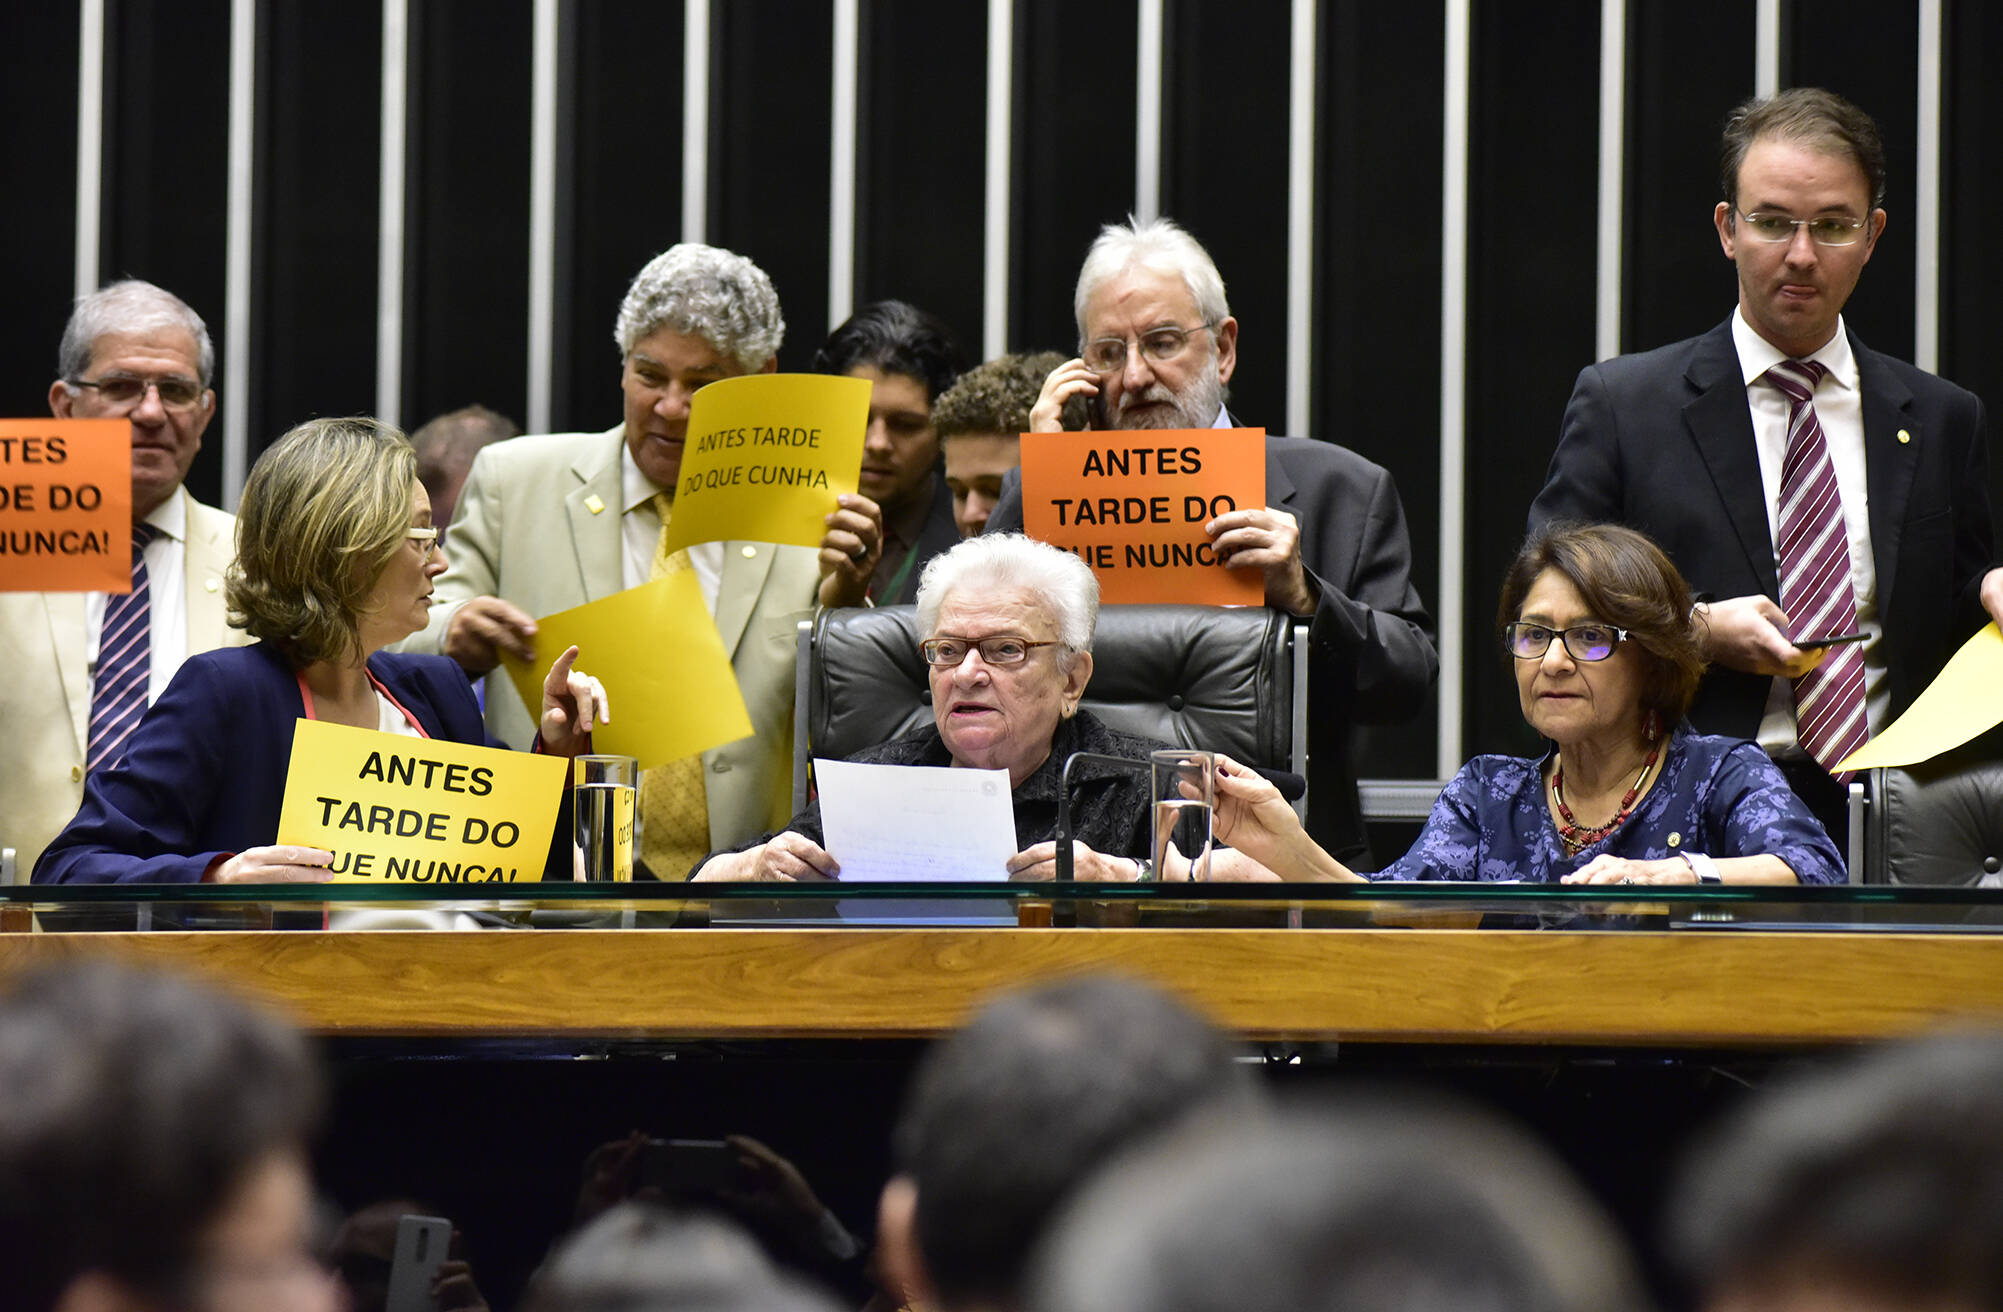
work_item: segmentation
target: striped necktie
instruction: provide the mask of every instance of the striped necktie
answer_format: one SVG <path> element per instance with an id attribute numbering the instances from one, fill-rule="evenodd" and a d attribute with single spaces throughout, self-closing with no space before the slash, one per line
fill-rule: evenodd
<path id="1" fill-rule="evenodd" d="M 1828 371 L 1819 362 L 1787 360 L 1770 367 L 1764 377 L 1788 398 L 1790 410 L 1779 507 L 1780 599 L 1796 638 L 1852 632 L 1857 625 L 1846 524 L 1833 467 L 1812 399 L 1815 387 Z M 1820 665 L 1793 681 L 1798 741 L 1826 769 L 1863 745 L 1868 736 L 1863 657 L 1858 644 L 1833 647 Z"/>
<path id="2" fill-rule="evenodd" d="M 123 753 L 125 742 L 147 707 L 150 682 L 150 591 L 143 550 L 161 532 L 149 524 L 135 523 L 132 532 L 132 587 L 129 593 L 109 596 L 102 625 L 88 732 L 87 763 L 92 770 L 116 764 Z"/>

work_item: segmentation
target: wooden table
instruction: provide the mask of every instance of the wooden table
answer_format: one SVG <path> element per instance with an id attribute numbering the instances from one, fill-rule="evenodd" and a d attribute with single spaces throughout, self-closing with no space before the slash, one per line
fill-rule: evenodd
<path id="1" fill-rule="evenodd" d="M 1763 1047 L 1882 1038 L 1972 1019 L 2003 1020 L 2003 935 L 1880 932 L 1525 931 L 1490 929 L 1205 929 L 805 928 L 502 931 L 478 933 L 183 932 L 0 935 L 0 973 L 78 953 L 186 968 L 268 998 L 313 1031 L 336 1035 L 599 1038 L 894 1038 L 931 1035 L 953 1027 L 998 989 L 1101 969 L 1154 980 L 1189 999 L 1226 1027 L 1249 1038 L 1402 1042 Z"/>

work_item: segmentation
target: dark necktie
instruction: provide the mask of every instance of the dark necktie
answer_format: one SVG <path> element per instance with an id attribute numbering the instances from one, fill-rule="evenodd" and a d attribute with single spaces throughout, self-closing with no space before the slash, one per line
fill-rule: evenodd
<path id="1" fill-rule="evenodd" d="M 1778 515 L 1781 599 L 1796 638 L 1847 633 L 1855 630 L 1856 616 L 1847 533 L 1835 474 L 1812 398 L 1815 387 L 1828 371 L 1818 362 L 1786 360 L 1771 367 L 1764 377 L 1789 398 L 1790 412 Z M 1868 736 L 1863 658 L 1859 645 L 1849 644 L 1833 647 L 1820 665 L 1793 681 L 1799 745 L 1827 769 L 1863 745 Z"/>
<path id="2" fill-rule="evenodd" d="M 88 734 L 87 763 L 92 770 L 116 764 L 130 733 L 146 709 L 150 680 L 150 592 L 143 550 L 159 533 L 158 529 L 143 523 L 132 526 L 132 587 L 129 593 L 109 596 L 102 626 Z"/>

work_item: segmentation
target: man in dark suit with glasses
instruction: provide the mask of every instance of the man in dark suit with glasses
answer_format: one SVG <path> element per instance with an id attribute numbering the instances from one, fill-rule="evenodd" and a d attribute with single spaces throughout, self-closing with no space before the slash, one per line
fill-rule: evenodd
<path id="1" fill-rule="evenodd" d="M 1266 505 L 1221 514 L 1205 527 L 1214 548 L 1228 566 L 1262 573 L 1267 605 L 1310 620 L 1308 827 L 1317 840 L 1347 863 L 1372 869 L 1350 755 L 1352 725 L 1397 723 L 1418 714 L 1428 702 L 1439 669 L 1430 618 L 1410 577 L 1411 551 L 1402 505 L 1389 471 L 1339 445 L 1302 438 L 1267 436 Z M 1030 415 L 1030 431 L 1060 431 L 1066 406 L 1086 411 L 1086 427 L 1120 430 L 1237 427 L 1223 396 L 1237 362 L 1238 323 L 1229 313 L 1222 279 L 1204 247 L 1171 220 L 1108 225 L 1087 253 L 1075 295 L 1081 354 L 1051 372 Z M 1010 472 L 985 531 L 1020 531 L 1023 522 L 1019 470 Z"/>
<path id="2" fill-rule="evenodd" d="M 1995 566 L 1983 406 L 1973 394 L 1863 345 L 1840 315 L 1886 226 L 1884 152 L 1875 123 L 1860 109 L 1827 90 L 1800 88 L 1742 105 L 1728 118 L 1721 151 L 1722 196 L 1712 215 L 1722 249 L 1738 270 L 1739 306 L 1727 320 L 1701 337 L 1591 366 L 1578 376 L 1546 482 L 1528 516 L 1533 531 L 1557 519 L 1619 522 L 1652 535 L 1703 599 L 1694 612 L 1711 666 L 1690 718 L 1700 731 L 1758 739 L 1833 834 L 1844 834 L 1844 783 L 1829 770 L 1905 709 L 1981 622 L 2003 615 L 2003 574 Z"/>

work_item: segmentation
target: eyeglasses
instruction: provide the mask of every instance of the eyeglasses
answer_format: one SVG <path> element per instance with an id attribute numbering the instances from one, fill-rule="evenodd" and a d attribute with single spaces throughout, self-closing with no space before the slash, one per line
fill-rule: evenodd
<path id="1" fill-rule="evenodd" d="M 417 544 L 424 555 L 428 556 L 433 549 L 440 545 L 441 530 L 434 526 L 408 528 L 405 537 L 411 542 Z"/>
<path id="2" fill-rule="evenodd" d="M 163 406 L 170 409 L 183 410 L 193 407 L 201 400 L 205 390 L 198 381 L 180 376 L 145 378 L 115 373 L 98 380 L 70 379 L 65 381 L 69 386 L 96 390 L 105 402 L 115 405 L 135 405 L 140 403 L 149 387 L 157 393 Z"/>
<path id="3" fill-rule="evenodd" d="M 1856 243 L 1863 237 L 1866 221 L 1833 216 L 1821 216 L 1807 219 L 1766 213 L 1746 213 L 1735 209 L 1748 236 L 1757 241 L 1774 244 L 1792 242 L 1797 228 L 1806 228 L 1813 242 L 1824 247 L 1845 247 Z"/>
<path id="4" fill-rule="evenodd" d="M 1526 660 L 1540 659 L 1545 656 L 1554 638 L 1561 639 L 1565 649 L 1575 661 L 1596 662 L 1610 658 L 1621 641 L 1630 638 L 1630 631 L 1605 624 L 1585 624 L 1559 630 L 1536 624 L 1517 622 L 1503 626 L 1505 648 L 1516 658 Z"/>
<path id="5" fill-rule="evenodd" d="M 1214 331 L 1216 324 L 1207 322 L 1187 329 L 1170 326 L 1153 329 L 1137 338 L 1141 356 L 1152 365 L 1166 363 L 1176 358 L 1186 349 L 1189 337 L 1196 332 Z M 1121 370 L 1127 361 L 1128 339 L 1117 337 L 1104 337 L 1088 343 L 1081 352 L 1081 357 L 1088 368 L 1098 373 L 1109 374 Z"/>
<path id="6" fill-rule="evenodd" d="M 978 650 L 983 662 L 994 667 L 1024 663 L 1033 648 L 1062 645 L 1055 642 L 1037 642 L 1011 636 L 995 636 L 974 641 L 952 637 L 931 639 L 920 643 L 919 650 L 926 661 L 933 666 L 952 667 L 961 665 L 970 650 Z"/>

